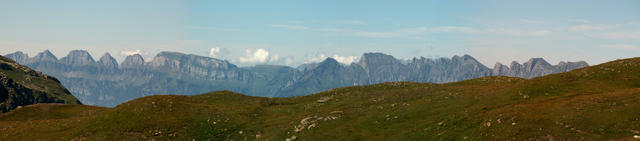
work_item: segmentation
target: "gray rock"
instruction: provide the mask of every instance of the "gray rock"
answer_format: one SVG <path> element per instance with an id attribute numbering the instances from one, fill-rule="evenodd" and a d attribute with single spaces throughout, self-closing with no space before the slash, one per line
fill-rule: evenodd
<path id="1" fill-rule="evenodd" d="M 124 58 L 126 59 L 121 63 L 120 67 L 123 68 L 139 68 L 144 67 L 144 60 L 142 56 L 138 54 L 133 54 L 135 55 L 130 55 Z"/>
<path id="2" fill-rule="evenodd" d="M 83 50 L 72 50 L 67 56 L 60 59 L 59 62 L 64 64 L 81 66 L 92 65 L 96 65 L 96 63 L 92 57 L 87 51 Z"/>
<path id="3" fill-rule="evenodd" d="M 118 68 L 118 64 L 116 60 L 108 53 L 105 53 L 100 59 L 97 63 L 98 63 L 100 68 L 101 68 L 105 71 L 114 71 Z"/>

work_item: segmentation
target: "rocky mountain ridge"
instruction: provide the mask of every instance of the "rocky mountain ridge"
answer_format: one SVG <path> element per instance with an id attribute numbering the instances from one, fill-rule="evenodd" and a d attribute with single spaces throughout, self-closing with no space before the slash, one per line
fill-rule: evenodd
<path id="1" fill-rule="evenodd" d="M 285 66 L 261 65 L 250 67 L 239 67 L 227 61 L 203 56 L 173 52 L 162 52 L 156 55 L 152 60 L 147 62 L 139 54 L 128 56 L 119 65 L 108 52 L 96 62 L 87 51 L 79 50 L 72 51 L 66 56 L 58 60 L 48 49 L 31 58 L 21 52 L 12 53 L 5 56 L 20 63 L 59 78 L 81 101 L 90 104 L 105 106 L 114 106 L 122 102 L 147 95 L 160 94 L 195 94 L 219 90 L 229 90 L 254 96 L 279 97 L 300 96 L 344 86 L 365 85 L 396 81 L 430 82 L 439 83 L 451 82 L 487 76 L 499 75 L 529 78 L 567 71 L 588 66 L 587 62 L 562 62 L 557 65 L 552 65 L 541 58 L 534 58 L 522 64 L 514 62 L 508 67 L 499 63 L 495 65 L 493 69 L 485 66 L 469 55 L 457 56 L 450 58 L 431 59 L 422 57 L 403 62 L 390 55 L 379 53 L 365 53 L 358 62 L 350 64 L 340 64 L 334 59 L 330 58 L 318 63 L 306 64 L 296 68 Z"/>

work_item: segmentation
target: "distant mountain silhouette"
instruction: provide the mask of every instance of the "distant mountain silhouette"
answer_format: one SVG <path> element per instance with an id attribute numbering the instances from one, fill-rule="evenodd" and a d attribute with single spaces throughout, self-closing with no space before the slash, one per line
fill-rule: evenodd
<path id="1" fill-rule="evenodd" d="M 366 85 L 394 81 L 432 82 L 437 83 L 451 82 L 487 76 L 499 75 L 530 78 L 567 71 L 588 66 L 587 62 L 561 62 L 557 65 L 552 65 L 541 58 L 534 58 L 523 64 L 514 61 L 509 67 L 498 63 L 492 69 L 485 66 L 469 55 L 435 59 L 422 58 L 414 58 L 405 62 L 398 60 L 392 56 L 380 53 L 365 53 L 358 62 L 350 64 L 341 64 L 334 59 L 328 58 L 322 62 L 302 65 L 296 68 L 286 66 L 260 65 L 249 67 L 239 67 L 224 60 L 201 56 L 174 52 L 162 52 L 156 55 L 151 61 L 147 62 L 139 55 L 127 56 L 124 61 L 119 64 L 107 53 L 96 62 L 88 52 L 80 50 L 71 51 L 67 56 L 58 60 L 52 53 L 47 50 L 31 58 L 21 52 L 16 52 L 5 56 L 22 64 L 56 77 L 75 95 L 84 103 L 103 106 L 113 106 L 129 100 L 147 95 L 160 94 L 196 94 L 219 90 L 228 90 L 254 96 L 279 97 L 301 96 L 339 87 L 358 85 Z"/>

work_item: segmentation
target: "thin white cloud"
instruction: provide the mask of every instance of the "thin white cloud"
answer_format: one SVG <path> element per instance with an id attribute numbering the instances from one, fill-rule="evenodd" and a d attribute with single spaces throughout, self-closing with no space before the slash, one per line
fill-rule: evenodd
<path id="1" fill-rule="evenodd" d="M 344 64 L 350 64 L 358 60 L 358 57 L 356 56 L 342 56 L 334 55 L 333 57 L 336 61 L 341 63 Z"/>
<path id="2" fill-rule="evenodd" d="M 602 45 L 602 47 L 611 49 L 624 50 L 637 50 L 638 48 L 638 46 L 630 44 L 610 44 L 608 45 Z"/>
<path id="3" fill-rule="evenodd" d="M 584 24 L 582 25 L 578 25 L 569 27 L 569 30 L 572 31 L 576 32 L 591 31 L 600 31 L 605 30 L 610 28 L 610 26 L 604 25 L 592 25 Z"/>
<path id="4" fill-rule="evenodd" d="M 335 22 L 337 24 L 352 25 L 366 25 L 367 23 L 363 21 L 357 20 L 343 20 Z"/>
<path id="5" fill-rule="evenodd" d="M 424 27 L 418 27 L 402 29 L 385 31 L 366 31 L 350 29 L 342 28 L 313 28 L 305 26 L 295 25 L 272 24 L 271 27 L 283 28 L 288 29 L 308 31 L 317 32 L 343 33 L 350 34 L 355 36 L 373 38 L 396 38 L 400 37 L 415 38 L 421 34 L 426 33 L 428 30 Z"/>
<path id="6" fill-rule="evenodd" d="M 520 19 L 520 22 L 532 24 L 545 24 L 545 22 L 540 21 L 536 20 L 526 19 Z"/>
<path id="7" fill-rule="evenodd" d="M 219 47 L 213 47 L 215 48 L 211 48 L 209 53 L 209 57 L 216 58 L 220 57 L 219 56 L 219 54 L 221 50 Z"/>
<path id="8" fill-rule="evenodd" d="M 457 26 L 439 26 L 441 27 L 437 27 L 433 28 L 431 32 L 452 32 L 469 33 L 474 33 L 479 32 L 473 28 L 469 27 Z"/>
<path id="9" fill-rule="evenodd" d="M 120 55 L 124 56 L 128 56 L 137 54 L 142 55 L 143 51 L 139 49 L 135 50 L 130 50 L 126 51 L 128 50 L 122 51 L 121 50 Z"/>
<path id="10" fill-rule="evenodd" d="M 269 57 L 268 62 L 277 62 L 279 59 L 279 55 L 277 54 L 272 54 L 274 55 L 268 57 L 268 59 Z"/>
<path id="11" fill-rule="evenodd" d="M 415 28 L 410 28 L 397 30 L 389 31 L 381 31 L 377 32 L 365 31 L 356 31 L 352 32 L 353 34 L 364 37 L 379 38 L 384 38 L 403 37 L 407 37 L 412 36 L 417 34 L 426 33 L 427 31 L 427 29 L 423 27 L 417 27 Z"/>
<path id="12" fill-rule="evenodd" d="M 540 36 L 549 35 L 551 32 L 547 30 L 540 30 L 538 31 L 534 31 L 530 33 L 531 35 L 536 36 Z"/>
<path id="13" fill-rule="evenodd" d="M 289 66 L 293 65 L 293 61 L 295 61 L 291 58 L 285 58 L 284 60 L 284 64 L 288 66 Z"/>
<path id="14" fill-rule="evenodd" d="M 522 35 L 522 31 L 519 30 L 507 29 L 502 28 L 494 29 L 493 28 L 488 30 L 489 33 L 499 34 L 512 35 Z"/>
<path id="15" fill-rule="evenodd" d="M 254 51 L 253 51 L 250 49 L 246 49 L 246 56 L 244 57 L 239 58 L 239 61 L 243 63 L 266 63 L 270 62 L 275 61 L 278 59 L 278 55 L 277 54 L 272 56 L 271 55 L 267 50 L 260 48 Z"/>
<path id="16" fill-rule="evenodd" d="M 338 62 L 344 64 L 350 64 L 354 62 L 358 61 L 359 57 L 355 56 L 346 56 L 332 55 L 334 56 L 333 57 L 330 57 L 334 59 Z M 329 57 L 324 54 L 320 54 L 320 55 L 313 57 L 309 58 L 307 62 L 304 63 L 317 62 L 321 62 L 328 58 L 330 58 Z"/>
<path id="17" fill-rule="evenodd" d="M 413 27 L 415 28 L 410 28 L 394 30 L 386 31 L 365 31 L 349 29 L 333 28 L 327 28 L 319 29 L 318 31 L 334 32 L 341 33 L 348 33 L 356 36 L 374 38 L 390 38 L 407 37 L 411 38 L 427 32 L 427 28 L 423 27 Z"/>
<path id="18" fill-rule="evenodd" d="M 283 28 L 289 29 L 300 30 L 305 30 L 309 29 L 309 28 L 305 26 L 296 25 L 292 25 L 276 24 L 270 24 L 272 25 L 268 25 L 272 27 Z"/>
<path id="19" fill-rule="evenodd" d="M 488 33 L 496 34 L 500 35 L 519 36 L 541 36 L 548 35 L 552 32 L 548 30 L 524 31 L 516 29 L 506 29 L 502 28 L 494 29 L 496 28 L 492 28 L 487 30 Z"/>
<path id="20" fill-rule="evenodd" d="M 573 18 L 569 18 L 568 21 L 573 22 L 583 23 L 586 24 L 591 23 L 591 21 L 585 19 Z"/>
<path id="21" fill-rule="evenodd" d="M 326 55 L 322 54 L 319 55 L 314 57 L 309 58 L 305 63 L 318 62 L 320 62 L 326 59 L 327 57 Z"/>
<path id="22" fill-rule="evenodd" d="M 640 41 L 640 31 L 635 31 L 637 32 L 609 32 L 601 34 L 601 37 L 610 39 L 621 40 L 629 40 Z"/>
<path id="23" fill-rule="evenodd" d="M 215 30 L 220 31 L 237 32 L 248 32 L 248 30 L 234 28 L 220 27 L 204 26 L 190 26 L 192 27 L 187 27 L 188 29 L 201 30 Z"/>

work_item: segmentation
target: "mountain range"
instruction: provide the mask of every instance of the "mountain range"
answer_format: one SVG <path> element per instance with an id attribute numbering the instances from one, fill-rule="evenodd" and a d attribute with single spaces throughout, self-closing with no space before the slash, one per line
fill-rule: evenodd
<path id="1" fill-rule="evenodd" d="M 32 58 L 20 51 L 5 55 L 19 63 L 58 78 L 76 97 L 85 104 L 105 106 L 114 106 L 132 99 L 149 95 L 160 94 L 178 94 L 191 95 L 220 90 L 228 90 L 252 96 L 275 97 L 281 97 L 302 96 L 339 87 L 374 84 L 395 81 L 427 82 L 443 83 L 497 75 L 530 78 L 567 71 L 588 66 L 587 62 L 561 62 L 556 65 L 552 65 L 541 58 L 533 58 L 522 64 L 514 61 L 508 66 L 498 63 L 492 68 L 488 68 L 469 55 L 433 59 L 421 57 L 408 60 L 400 60 L 390 55 L 379 53 L 365 53 L 358 62 L 350 64 L 342 64 L 331 58 L 318 63 L 305 64 L 295 68 L 287 66 L 267 65 L 259 65 L 248 67 L 239 67 L 225 60 L 195 55 L 172 52 L 160 52 L 150 61 L 145 61 L 143 57 L 137 54 L 128 56 L 120 64 L 108 53 L 104 54 L 97 62 L 86 50 L 73 50 L 66 56 L 59 59 L 46 49 Z"/>

